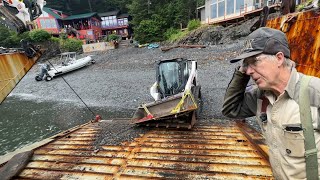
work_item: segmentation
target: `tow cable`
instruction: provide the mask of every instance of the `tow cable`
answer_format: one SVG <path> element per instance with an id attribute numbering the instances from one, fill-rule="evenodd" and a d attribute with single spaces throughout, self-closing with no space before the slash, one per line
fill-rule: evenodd
<path id="1" fill-rule="evenodd" d="M 94 113 L 93 110 L 90 109 L 90 108 L 83 100 L 78 94 L 65 79 L 62 74 L 61 77 L 64 81 L 69 87 L 76 95 L 81 101 L 89 111 L 90 111 L 94 118 L 91 118 L 94 120 L 91 122 L 97 122 L 101 120 L 101 116 L 97 114 Z M 48 59 L 48 63 L 54 68 L 54 70 L 58 72 L 51 62 Z"/>

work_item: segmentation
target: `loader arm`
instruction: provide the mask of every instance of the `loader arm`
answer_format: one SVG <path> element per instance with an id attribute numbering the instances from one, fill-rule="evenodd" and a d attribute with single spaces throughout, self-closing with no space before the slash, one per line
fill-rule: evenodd
<path id="1" fill-rule="evenodd" d="M 28 25 L 30 23 L 34 20 L 38 18 L 42 13 L 43 7 L 46 3 L 46 1 L 42 0 L 22 0 L 24 1 L 18 0 L 0 0 L 0 24 L 1 24 L 10 29 L 19 33 L 22 33 L 28 30 L 29 30 Z"/>

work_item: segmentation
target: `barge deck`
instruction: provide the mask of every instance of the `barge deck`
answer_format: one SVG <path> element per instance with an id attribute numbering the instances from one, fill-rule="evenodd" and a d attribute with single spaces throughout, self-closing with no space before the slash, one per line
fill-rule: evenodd
<path id="1" fill-rule="evenodd" d="M 166 178 L 173 179 L 273 179 L 272 173 L 268 159 L 268 149 L 264 142 L 263 137 L 256 131 L 241 121 L 217 120 L 213 119 L 208 123 L 198 123 L 192 130 L 184 129 L 178 129 L 154 128 L 130 142 L 122 142 L 121 145 L 96 144 L 95 141 L 100 136 L 101 128 L 113 123 L 117 123 L 118 120 L 103 120 L 99 122 L 85 124 L 54 136 L 31 148 L 33 153 L 23 169 L 15 175 L 13 179 L 162 179 Z M 2 170 L 10 168 L 3 164 Z M 129 123 L 130 119 L 124 119 Z"/>

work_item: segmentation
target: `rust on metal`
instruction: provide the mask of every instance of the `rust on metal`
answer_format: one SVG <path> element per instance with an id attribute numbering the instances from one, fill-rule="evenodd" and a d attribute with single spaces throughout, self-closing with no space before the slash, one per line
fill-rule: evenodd
<path id="1" fill-rule="evenodd" d="M 12 53 L 0 54 L 0 103 L 5 99 L 12 90 L 23 77 L 35 63 L 38 59 L 40 57 L 40 53 L 38 53 L 35 57 L 31 58 L 29 58 L 23 53 L 17 52 Z"/>
<path id="2" fill-rule="evenodd" d="M 289 44 L 291 51 L 291 59 L 295 61 L 297 65 L 297 70 L 306 74 L 315 76 L 320 77 L 320 25 L 320 14 L 316 9 L 311 11 L 303 12 L 291 14 L 273 19 L 268 20 L 267 26 L 273 28 L 278 29 L 282 29 L 286 34 L 288 38 Z"/>
<path id="3" fill-rule="evenodd" d="M 216 120 L 215 123 L 197 125 L 191 130 L 163 129 L 156 128 L 150 131 L 131 142 L 124 142 L 120 145 L 96 145 L 95 140 L 99 135 L 101 128 L 106 121 L 102 121 L 95 123 L 90 123 L 79 128 L 79 129 L 35 149 L 33 156 L 25 168 L 17 177 L 19 179 L 161 179 L 165 178 L 178 179 L 273 179 L 272 172 L 267 158 L 264 153 L 267 153 L 261 135 L 241 122 L 238 123 L 226 120 L 222 121 Z"/>

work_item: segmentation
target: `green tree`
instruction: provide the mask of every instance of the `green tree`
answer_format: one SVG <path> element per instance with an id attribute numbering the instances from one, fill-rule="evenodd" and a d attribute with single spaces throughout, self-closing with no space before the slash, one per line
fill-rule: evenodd
<path id="1" fill-rule="evenodd" d="M 10 30 L 4 26 L 0 26 L 0 46 L 8 48 L 15 48 L 20 47 L 20 41 L 21 39 L 25 39 L 29 41 L 30 41 L 29 35 L 28 32 L 21 34 L 18 35 L 16 32 Z"/>
<path id="2" fill-rule="evenodd" d="M 161 1 L 153 0 L 132 0 L 132 3 L 128 5 L 129 14 L 133 16 L 131 23 L 133 25 L 134 29 L 135 38 L 139 41 L 144 41 L 148 40 L 144 37 L 149 37 L 151 32 L 155 32 L 155 38 L 150 38 L 149 42 L 153 39 L 158 39 L 163 40 L 165 39 L 164 35 L 167 29 L 172 28 L 178 29 L 187 27 L 189 21 L 197 18 L 197 4 L 199 7 L 199 3 L 204 3 L 204 1 L 201 2 L 197 0 L 165 0 Z M 141 29 L 143 28 L 148 28 L 145 30 Z M 148 33 L 146 34 L 139 34 L 141 33 Z"/>
<path id="3" fill-rule="evenodd" d="M 135 30 L 136 37 L 135 37 L 139 42 L 143 44 L 149 42 L 155 42 L 160 41 L 163 39 L 163 35 L 158 32 L 161 32 L 159 24 L 156 21 L 152 20 L 142 20 L 140 24 Z"/>
<path id="4" fill-rule="evenodd" d="M 127 5 L 131 3 L 132 0 L 62 0 L 64 1 L 58 0 L 47 0 L 47 4 L 46 7 L 49 7 L 55 9 L 60 10 L 66 13 L 73 14 L 78 14 L 92 12 L 96 12 L 100 13 L 119 9 L 123 12 L 128 12 Z"/>

